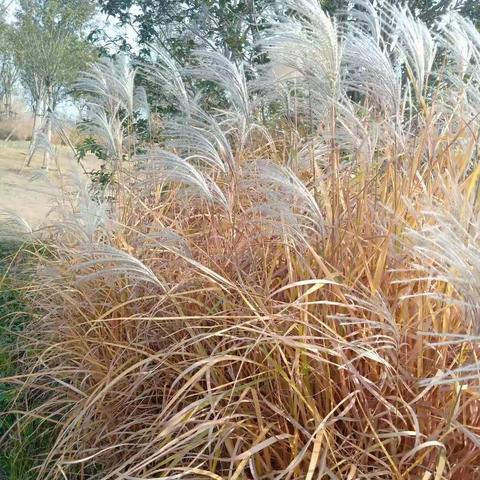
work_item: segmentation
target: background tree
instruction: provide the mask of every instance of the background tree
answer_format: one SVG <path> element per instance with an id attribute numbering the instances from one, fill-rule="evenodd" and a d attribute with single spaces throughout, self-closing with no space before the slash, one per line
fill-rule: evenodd
<path id="1" fill-rule="evenodd" d="M 435 1 L 429 0 L 409 0 L 405 3 L 410 7 L 411 11 L 415 13 L 430 26 L 442 15 L 450 10 L 454 10 L 466 17 L 470 18 L 475 24 L 479 25 L 480 19 L 480 2 L 477 0 L 439 0 Z"/>
<path id="2" fill-rule="evenodd" d="M 0 112 L 8 119 L 12 117 L 13 113 L 13 95 L 18 76 L 18 71 L 14 62 L 12 53 L 7 50 L 0 53 Z"/>
<path id="3" fill-rule="evenodd" d="M 148 50 L 148 43 L 155 39 L 159 41 L 168 52 L 179 61 L 183 61 L 194 48 L 208 46 L 232 55 L 236 60 L 245 59 L 251 60 L 255 52 L 254 42 L 260 32 L 266 25 L 266 13 L 269 7 L 274 4 L 274 0 L 186 0 L 181 2 L 177 0 L 99 0 L 102 10 L 109 15 L 116 17 L 122 25 L 131 24 L 138 32 L 140 44 Z"/>
<path id="4" fill-rule="evenodd" d="M 14 62 L 13 55 L 12 46 L 8 35 L 10 27 L 5 21 L 8 8 L 12 2 L 0 2 L 0 113 L 8 118 L 10 118 L 13 112 L 12 109 L 13 93 L 17 78 L 17 69 Z"/>
<path id="5" fill-rule="evenodd" d="M 34 117 L 34 131 L 40 126 L 48 141 L 51 139 L 51 117 L 48 112 L 53 112 L 61 99 L 68 93 L 71 86 L 77 78 L 80 70 L 85 68 L 93 53 L 92 47 L 87 40 L 89 24 L 94 14 L 96 6 L 93 0 L 19 0 L 19 5 L 10 34 L 11 43 L 13 48 L 15 62 L 19 70 L 21 82 L 29 96 Z M 47 149 L 44 160 L 44 167 L 48 166 L 49 154 Z M 26 161 L 29 165 L 34 150 L 32 147 Z"/>
<path id="6" fill-rule="evenodd" d="M 438 18 L 449 10 L 454 10 L 469 18 L 478 25 L 480 21 L 480 2 L 477 0 L 405 0 L 399 1 L 400 4 L 408 5 L 412 12 L 419 16 L 427 25 L 431 26 Z M 348 0 L 322 0 L 321 2 L 325 9 L 331 14 L 335 14 L 344 9 L 352 2 Z"/>
<path id="7" fill-rule="evenodd" d="M 220 52 L 237 63 L 244 62 L 250 66 L 249 74 L 253 72 L 257 66 L 265 61 L 265 56 L 260 54 L 256 43 L 266 26 L 275 4 L 275 0 L 187 0 L 183 1 L 173 0 L 98 0 L 104 13 L 116 18 L 122 26 L 131 25 L 138 34 L 138 41 L 141 48 L 136 60 L 149 61 L 153 44 L 165 51 L 179 64 L 190 64 L 194 62 L 193 53 L 196 49 L 203 48 Z M 169 112 L 171 107 L 157 87 L 149 83 L 148 78 L 139 79 L 147 92 L 152 110 L 164 114 Z M 202 81 L 204 96 L 213 106 L 222 107 L 222 96 L 213 82 Z"/>

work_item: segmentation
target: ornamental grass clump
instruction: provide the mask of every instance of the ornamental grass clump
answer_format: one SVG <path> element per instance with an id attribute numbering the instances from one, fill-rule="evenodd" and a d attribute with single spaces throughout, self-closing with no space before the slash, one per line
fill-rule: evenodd
<path id="1" fill-rule="evenodd" d="M 25 414 L 53 423 L 54 445 L 38 467 L 38 479 L 348 479 L 476 479 L 480 473 L 479 308 L 480 274 L 477 136 L 479 131 L 480 34 L 468 20 L 448 13 L 433 30 L 397 3 L 357 1 L 341 22 L 328 17 L 315 0 L 283 0 L 259 46 L 271 60 L 259 72 L 210 50 L 196 53 L 194 65 L 180 66 L 162 51 L 136 72 L 163 85 L 177 111 L 165 124 L 165 144 L 142 144 L 142 153 L 131 148 L 137 140 L 115 115 L 131 115 L 136 103 L 132 77 L 100 89 L 111 76 L 132 75 L 132 71 L 104 61 L 85 77 L 92 99 L 95 131 L 110 149 L 117 180 L 115 204 L 97 214 L 90 208 L 51 230 L 49 257 L 41 259 L 29 294 L 39 314 L 26 338 L 37 355 L 24 359 L 27 374 L 16 378 L 33 407 Z M 198 79 L 208 79 L 222 91 L 223 107 L 209 111 L 196 87 Z"/>

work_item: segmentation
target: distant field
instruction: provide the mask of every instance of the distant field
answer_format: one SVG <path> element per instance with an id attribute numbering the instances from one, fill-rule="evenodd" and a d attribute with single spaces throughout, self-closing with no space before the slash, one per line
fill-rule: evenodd
<path id="1" fill-rule="evenodd" d="M 55 199 L 60 197 L 62 180 L 73 173 L 81 171 L 70 150 L 63 146 L 57 146 L 57 162 L 53 161 L 51 167 L 48 172 L 41 169 L 42 161 L 42 153 L 37 154 L 32 161 L 30 167 L 25 167 L 24 162 L 29 143 L 25 141 L 0 141 L 0 208 L 12 209 L 26 220 L 35 228 L 41 226 L 45 221 L 55 203 Z M 99 167 L 99 161 L 92 157 L 85 160 L 84 165 L 88 171 Z"/>

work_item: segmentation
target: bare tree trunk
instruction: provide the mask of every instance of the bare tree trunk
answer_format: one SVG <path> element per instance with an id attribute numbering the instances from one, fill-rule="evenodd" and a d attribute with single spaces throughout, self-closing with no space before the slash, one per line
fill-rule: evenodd
<path id="1" fill-rule="evenodd" d="M 15 82 L 17 74 L 12 58 L 8 55 L 3 54 L 1 58 L 0 79 L 1 83 L 0 92 L 1 90 L 0 99 L 0 112 L 3 107 L 3 113 L 7 119 L 11 118 L 13 113 L 12 104 L 12 94 L 15 87 Z"/>
<path id="2" fill-rule="evenodd" d="M 12 117 L 12 110 L 13 112 L 12 103 L 12 95 L 10 91 L 7 91 L 5 95 L 5 114 L 7 119 L 11 119 Z"/>
<path id="3" fill-rule="evenodd" d="M 35 150 L 35 136 L 37 128 L 40 106 L 41 108 L 41 100 L 36 100 L 33 107 L 33 122 L 31 138 L 28 151 L 27 156 L 25 160 L 25 165 L 30 166 L 31 161 L 33 157 Z"/>
<path id="4" fill-rule="evenodd" d="M 51 153 L 50 149 L 52 142 L 52 126 L 51 115 L 53 111 L 53 98 L 52 89 L 50 86 L 47 93 L 45 109 L 45 131 L 47 142 L 46 148 L 44 152 L 44 156 L 42 168 L 46 169 L 48 170 L 51 158 Z"/>
<path id="5" fill-rule="evenodd" d="M 47 139 L 48 145 L 49 146 L 51 145 L 52 135 L 51 112 L 50 108 L 47 109 L 46 116 L 45 131 Z M 42 168 L 48 170 L 50 163 L 51 158 L 51 154 L 49 148 L 46 148 L 44 152 L 44 156 L 43 161 Z"/>

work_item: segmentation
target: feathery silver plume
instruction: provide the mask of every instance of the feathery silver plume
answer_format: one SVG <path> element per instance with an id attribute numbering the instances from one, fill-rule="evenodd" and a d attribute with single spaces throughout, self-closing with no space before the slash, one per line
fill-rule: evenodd
<path id="1" fill-rule="evenodd" d="M 202 174 L 202 173 L 187 161 L 173 153 L 163 150 L 153 150 L 147 154 L 137 156 L 137 160 L 144 163 L 148 173 L 149 181 L 160 182 L 177 182 L 192 187 L 197 194 L 211 202 L 218 203 L 227 208 L 227 201 L 223 193 L 216 183 Z"/>

